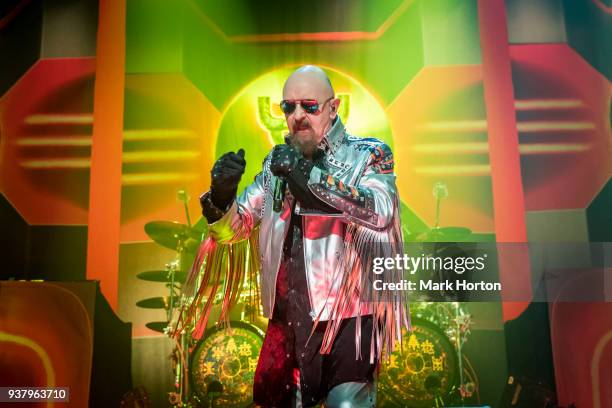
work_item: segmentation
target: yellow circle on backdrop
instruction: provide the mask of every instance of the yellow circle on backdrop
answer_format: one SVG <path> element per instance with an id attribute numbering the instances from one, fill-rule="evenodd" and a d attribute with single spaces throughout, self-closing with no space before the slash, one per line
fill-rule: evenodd
<path id="1" fill-rule="evenodd" d="M 261 169 L 262 161 L 275 144 L 283 143 L 283 138 L 287 133 L 285 118 L 278 105 L 282 98 L 282 90 L 285 80 L 298 66 L 276 69 L 259 77 L 244 87 L 229 104 L 223 113 L 216 140 L 215 158 L 226 152 L 243 148 L 246 153 L 247 168 L 238 191 L 247 185 Z M 336 95 L 341 99 L 339 114 L 350 134 L 363 137 L 375 137 L 385 142 L 393 148 L 392 133 L 384 109 L 374 95 L 356 80 L 348 75 L 330 68 L 325 68 L 334 87 Z"/>

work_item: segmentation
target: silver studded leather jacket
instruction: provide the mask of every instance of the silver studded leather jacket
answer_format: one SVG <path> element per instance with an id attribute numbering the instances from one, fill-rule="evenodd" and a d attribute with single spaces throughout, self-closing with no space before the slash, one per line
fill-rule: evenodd
<path id="1" fill-rule="evenodd" d="M 393 218 L 398 212 L 399 200 L 397 195 L 392 152 L 386 144 L 376 139 L 355 137 L 348 134 L 338 118 L 319 146 L 325 151 L 324 166 L 316 166 L 311 171 L 308 186 L 312 193 L 324 202 L 338 210 L 338 215 L 302 209 L 297 202 L 294 210 L 303 216 L 304 252 L 306 275 L 313 319 L 318 316 L 323 321 L 328 320 L 339 290 L 340 280 L 335 273 L 344 249 L 346 228 L 351 223 L 374 231 L 383 232 L 392 228 Z M 234 243 L 248 238 L 259 223 L 259 252 L 261 264 L 261 294 L 264 316 L 271 318 L 273 310 L 277 276 L 282 256 L 283 245 L 290 221 L 290 214 L 294 198 L 288 193 L 285 197 L 281 212 L 273 212 L 273 195 L 276 178 L 270 171 L 269 155 L 264 161 L 262 170 L 234 201 L 223 217 L 209 226 L 210 236 L 219 243 Z M 367 304 L 356 297 L 344 318 L 371 313 Z"/>

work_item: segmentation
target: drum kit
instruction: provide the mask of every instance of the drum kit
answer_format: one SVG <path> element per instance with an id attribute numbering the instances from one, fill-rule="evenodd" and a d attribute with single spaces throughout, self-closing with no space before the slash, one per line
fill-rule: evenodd
<path id="1" fill-rule="evenodd" d="M 464 300 L 461 294 L 446 291 L 434 294 L 430 291 L 421 298 L 419 292 L 414 293 L 410 303 L 411 331 L 403 330 L 403 344 L 396 344 L 395 350 L 382 359 L 378 381 L 378 407 L 403 407 L 418 408 L 441 407 L 452 405 L 462 406 L 478 392 L 478 378 L 469 360 L 463 353 L 463 347 L 470 333 L 471 316 L 460 301 Z M 418 248 L 418 253 L 439 256 L 465 256 L 464 249 L 458 243 L 471 241 L 472 231 L 464 227 L 440 227 L 440 202 L 448 196 L 448 189 L 444 183 L 438 182 L 433 186 L 433 195 L 436 201 L 435 222 L 434 227 L 415 233 L 404 229 L 403 233 L 406 253 Z M 435 281 L 442 281 L 448 278 L 442 271 L 420 271 L 422 278 L 429 278 Z"/>
<path id="2" fill-rule="evenodd" d="M 152 221 L 145 225 L 145 233 L 157 244 L 176 251 L 175 259 L 165 265 L 165 269 L 141 272 L 136 275 L 138 279 L 165 284 L 168 289 L 167 295 L 139 300 L 136 304 L 140 308 L 165 310 L 166 320 L 145 323 L 147 328 L 172 337 L 176 344 L 170 356 L 174 375 L 173 389 L 168 394 L 170 405 L 180 407 L 233 407 L 246 406 L 252 399 L 251 388 L 267 322 L 259 313 L 253 313 L 253 304 L 249 291 L 244 291 L 237 306 L 230 314 L 230 328 L 219 328 L 214 323 L 220 312 L 220 298 L 216 299 L 207 330 L 198 342 L 191 337 L 193 328 L 184 328 L 177 339 L 172 336 L 174 324 L 179 316 L 194 300 L 182 291 L 200 244 L 208 235 L 207 224 L 203 218 L 192 226 L 187 207 L 188 195 L 180 190 L 177 197 L 184 202 L 187 224 L 170 221 Z"/>
<path id="3" fill-rule="evenodd" d="M 252 385 L 267 322 L 259 312 L 259 305 L 255 305 L 249 291 L 242 291 L 241 300 L 230 316 L 231 328 L 221 328 L 215 325 L 220 310 L 213 309 L 208 327 L 199 341 L 192 339 L 193 326 L 182 329 L 179 339 L 172 336 L 173 326 L 181 312 L 194 301 L 181 290 L 187 278 L 199 246 L 208 234 L 206 221 L 202 218 L 196 225 L 191 224 L 187 207 L 187 194 L 179 191 L 179 198 L 184 202 L 187 224 L 168 221 L 153 221 L 145 224 L 145 232 L 156 243 L 177 252 L 175 259 L 167 264 L 165 269 L 137 273 L 139 279 L 152 282 L 164 283 L 169 290 L 166 296 L 143 299 L 136 303 L 138 307 L 166 310 L 166 321 L 148 322 L 145 327 L 167 335 L 176 341 L 171 360 L 175 379 L 172 391 L 168 393 L 170 405 L 180 407 L 252 407 Z M 436 407 L 464 401 L 477 391 L 477 377 L 467 359 L 462 354 L 462 348 L 470 332 L 471 317 L 460 302 L 415 302 L 410 304 L 412 324 L 411 331 L 404 331 L 404 343 L 382 361 L 378 383 L 378 407 Z M 431 229 L 417 233 L 404 232 L 405 242 L 442 243 L 467 241 L 472 232 L 462 227 L 438 227 L 440 202 L 448 193 L 443 185 L 436 185 L 433 192 L 436 199 L 436 225 Z M 246 277 L 244 287 L 249 287 Z"/>
<path id="4" fill-rule="evenodd" d="M 477 377 L 468 359 L 463 355 L 462 350 L 470 332 L 471 317 L 460 302 L 415 302 L 410 304 L 411 320 L 411 331 L 403 330 L 403 345 L 396 344 L 395 350 L 382 360 L 378 380 L 378 407 L 399 407 L 422 408 L 453 406 L 462 406 L 476 392 L 478 382 Z"/>

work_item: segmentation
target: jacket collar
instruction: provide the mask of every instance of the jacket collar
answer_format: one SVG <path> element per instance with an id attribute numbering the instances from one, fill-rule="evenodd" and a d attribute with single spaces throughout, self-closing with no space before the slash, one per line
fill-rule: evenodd
<path id="1" fill-rule="evenodd" d="M 328 132 L 324 136 L 322 141 L 320 142 L 319 147 L 325 151 L 329 151 L 334 155 L 340 146 L 345 135 L 345 128 L 339 116 L 337 116 L 333 124 Z"/>

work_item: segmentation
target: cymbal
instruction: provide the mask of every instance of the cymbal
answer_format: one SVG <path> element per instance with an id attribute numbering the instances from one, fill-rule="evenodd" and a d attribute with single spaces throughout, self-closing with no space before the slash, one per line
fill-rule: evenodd
<path id="1" fill-rule="evenodd" d="M 470 236 L 472 232 L 469 228 L 463 227 L 441 227 L 430 229 L 416 233 L 407 235 L 405 240 L 411 242 L 456 242 L 461 241 Z"/>
<path id="2" fill-rule="evenodd" d="M 141 300 L 136 303 L 137 307 L 152 309 L 170 309 L 170 300 L 168 296 L 164 296 L 162 297 L 154 297 Z M 174 300 L 175 305 L 178 304 L 178 299 L 176 296 Z"/>
<path id="3" fill-rule="evenodd" d="M 147 322 L 145 326 L 150 329 L 161 333 L 164 333 L 164 331 L 168 325 L 168 322 Z"/>
<path id="4" fill-rule="evenodd" d="M 201 240 L 202 235 L 206 232 L 205 223 L 203 224 L 198 223 L 199 229 L 193 228 L 181 223 L 170 221 L 153 221 L 146 223 L 144 228 L 147 235 L 155 242 L 169 249 L 178 250 L 180 243 L 189 250 L 197 249 L 198 244 Z M 198 243 L 191 245 L 186 241 L 195 241 Z"/>
<path id="5" fill-rule="evenodd" d="M 169 272 L 166 270 L 155 270 L 151 271 L 147 271 L 139 273 L 136 275 L 138 279 L 155 282 L 171 282 L 171 278 Z M 178 283 L 183 283 L 186 279 L 188 273 L 181 271 L 176 271 L 174 277 L 174 281 Z"/>
<path id="6" fill-rule="evenodd" d="M 193 230 L 194 228 L 198 233 L 203 235 L 208 233 L 208 223 L 205 217 L 201 217 L 193 226 Z"/>

